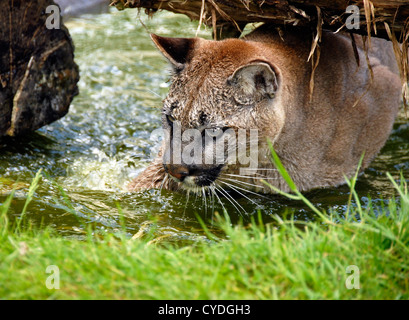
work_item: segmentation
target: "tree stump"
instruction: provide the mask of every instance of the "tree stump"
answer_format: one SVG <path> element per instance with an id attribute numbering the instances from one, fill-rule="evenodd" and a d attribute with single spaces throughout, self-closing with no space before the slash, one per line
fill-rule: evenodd
<path id="1" fill-rule="evenodd" d="M 59 7 L 51 0 L 8 0 L 2 1 L 0 15 L 0 136 L 17 136 L 37 129 L 62 117 L 68 112 L 69 106 L 74 96 L 78 94 L 77 83 L 79 79 L 79 72 L 78 67 L 74 61 L 74 47 L 68 31 L 59 18 Z"/>

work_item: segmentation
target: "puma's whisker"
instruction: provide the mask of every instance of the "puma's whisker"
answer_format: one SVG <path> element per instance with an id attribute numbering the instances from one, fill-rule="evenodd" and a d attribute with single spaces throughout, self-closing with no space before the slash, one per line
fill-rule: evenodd
<path id="1" fill-rule="evenodd" d="M 202 192 L 204 201 L 205 203 L 205 215 L 207 215 L 207 202 L 205 188 L 203 187 L 201 187 Z"/>
<path id="2" fill-rule="evenodd" d="M 227 212 L 227 211 L 223 203 L 217 193 L 217 191 L 221 192 L 215 187 L 217 187 L 216 184 L 213 184 L 211 187 L 211 189 L 214 195 L 217 199 L 220 204 L 225 212 Z"/>
<path id="3" fill-rule="evenodd" d="M 267 197 L 259 193 L 254 192 L 247 189 L 245 189 L 236 185 L 235 184 L 235 188 L 237 188 L 248 193 L 253 194 L 259 197 L 267 199 Z"/>
<path id="4" fill-rule="evenodd" d="M 252 200 L 252 199 L 248 197 L 237 189 L 235 185 L 228 183 L 220 179 L 219 180 L 220 182 L 227 185 L 228 186 L 233 190 L 239 194 L 243 197 L 245 197 L 247 199 L 255 205 L 257 206 L 257 203 Z"/>
<path id="5" fill-rule="evenodd" d="M 222 186 L 215 184 L 216 190 L 217 190 L 233 205 L 240 214 L 242 209 L 244 214 L 246 214 L 247 213 L 245 209 L 225 190 L 224 190 Z M 237 207 L 238 206 L 240 207 L 240 209 Z M 236 205 L 237 203 L 237 206 Z"/>
<path id="6" fill-rule="evenodd" d="M 246 182 L 234 179 L 231 179 L 227 177 L 224 177 L 222 174 L 221 177 L 218 178 L 218 180 L 227 181 L 238 183 L 243 185 L 246 186 L 257 188 L 262 188 L 262 186 Z M 224 180 L 220 179 L 223 178 Z"/>
<path id="7" fill-rule="evenodd" d="M 232 174 L 224 173 L 224 175 L 235 177 L 249 179 L 254 179 L 271 180 L 276 180 L 279 178 L 273 177 L 264 177 L 266 176 L 259 177 L 247 175 L 242 175 Z"/>

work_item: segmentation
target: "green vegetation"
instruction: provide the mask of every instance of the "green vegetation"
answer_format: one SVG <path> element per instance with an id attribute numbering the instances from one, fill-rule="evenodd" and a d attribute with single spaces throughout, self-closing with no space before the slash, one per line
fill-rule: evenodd
<path id="1" fill-rule="evenodd" d="M 261 214 L 248 225 L 232 225 L 227 215 L 218 219 L 229 240 L 221 240 L 209 233 L 209 241 L 198 242 L 194 245 L 178 248 L 165 243 L 158 244 L 143 237 L 126 238 L 125 233 L 100 235 L 90 228 L 87 241 L 64 238 L 48 228 L 41 230 L 32 227 L 24 217 L 24 213 L 38 185 L 41 176 L 39 172 L 31 184 L 21 218 L 12 223 L 8 214 L 8 208 L 13 198 L 12 193 L 0 208 L 0 298 L 5 299 L 271 299 L 409 299 L 409 197 L 407 185 L 403 182 L 399 186 L 391 179 L 399 195 L 397 200 L 391 199 L 380 206 L 368 205 L 364 209 L 359 205 L 349 205 L 347 217 L 341 217 L 333 213 L 317 212 L 322 222 L 297 222 L 291 219 L 283 220 L 277 216 L 279 228 L 261 223 Z M 353 195 L 359 204 L 359 198 L 353 189 L 355 179 L 349 183 Z M 300 193 L 291 196 L 307 202 Z M 57 266 L 59 273 L 59 283 L 56 277 L 56 270 L 48 266 Z M 280 169 L 279 158 L 274 157 L 275 165 Z M 59 289 L 46 288 L 51 286 L 59 284 Z"/>
<path id="2" fill-rule="evenodd" d="M 252 223 L 232 224 L 226 215 L 219 217 L 219 224 L 226 234 L 222 239 L 208 233 L 208 242 L 203 239 L 199 223 L 184 220 L 185 212 L 194 208 L 169 193 L 161 196 L 161 201 L 145 195 L 123 196 L 118 192 L 135 171 L 143 166 L 152 146 L 148 133 L 160 125 L 159 107 L 168 90 L 166 62 L 151 42 L 149 32 L 165 36 L 193 37 L 198 26 L 186 17 L 158 11 L 152 21 L 142 14 L 144 25 L 139 22 L 138 10 L 114 11 L 110 14 L 74 19 L 69 26 L 76 48 L 76 60 L 81 69 L 80 91 L 65 118 L 19 140 L 4 140 L 0 160 L 0 299 L 288 299 L 409 299 L 409 293 L 409 223 L 409 196 L 406 184 L 395 185 L 396 201 L 393 197 L 392 178 L 388 182 L 382 173 L 388 171 L 397 179 L 401 170 L 408 174 L 408 132 L 407 119 L 403 113 L 396 123 L 394 132 L 380 155 L 373 162 L 367 178 L 361 176 L 360 196 L 373 195 L 374 203 L 361 202 L 354 189 L 355 179 L 351 183 L 350 201 L 344 200 L 344 189 L 324 191 L 316 201 L 309 201 L 291 185 L 290 177 L 282 172 L 292 187 L 291 201 L 262 200 L 265 209 Z M 360 270 L 359 289 L 346 289 L 346 281 L 356 272 L 346 273 L 349 265 L 356 265 Z M 193 236 L 184 243 L 195 244 L 177 248 L 164 236 L 169 229 L 174 229 L 175 238 L 184 238 L 190 232 Z M 50 266 L 58 267 L 60 274 L 59 289 L 47 289 L 47 281 L 56 284 L 53 270 Z M 97 219 L 112 217 L 113 226 L 103 233 Z M 122 229 L 117 227 L 117 200 L 123 209 Z M 275 224 L 262 223 L 260 217 L 271 220 L 266 214 L 275 214 Z M 242 206 L 251 213 L 256 211 L 252 203 L 243 201 Z M 302 216 L 306 207 L 318 217 L 312 223 L 310 215 Z M 205 221 L 201 226 L 218 234 L 218 229 Z M 322 212 L 322 208 L 329 206 L 346 216 L 339 216 L 334 212 Z M 300 216 L 298 220 L 283 216 L 286 210 Z M 209 38 L 212 32 L 201 29 L 199 36 Z M 32 176 L 39 168 L 44 168 L 27 188 Z M 158 220 L 146 221 L 150 214 Z"/>

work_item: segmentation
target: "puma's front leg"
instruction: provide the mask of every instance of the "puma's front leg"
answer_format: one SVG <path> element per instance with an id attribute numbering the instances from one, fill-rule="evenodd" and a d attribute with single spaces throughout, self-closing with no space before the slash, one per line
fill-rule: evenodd
<path id="1" fill-rule="evenodd" d="M 131 191 L 140 191 L 155 188 L 161 188 L 173 190 L 177 189 L 177 183 L 172 180 L 168 175 L 165 170 L 162 163 L 162 157 L 158 157 L 143 171 L 129 184 L 128 189 Z"/>

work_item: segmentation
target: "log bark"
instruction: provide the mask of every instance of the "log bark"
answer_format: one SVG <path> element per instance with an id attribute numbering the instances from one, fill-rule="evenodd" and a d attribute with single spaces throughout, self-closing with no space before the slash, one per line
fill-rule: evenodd
<path id="1" fill-rule="evenodd" d="M 68 111 L 69 106 L 74 96 L 78 94 L 77 83 L 79 79 L 79 70 L 74 61 L 74 47 L 68 31 L 61 22 L 59 28 L 51 29 L 46 22 L 50 15 L 45 9 L 50 5 L 56 5 L 52 0 L 2 0 L 0 15 L 0 136 L 15 136 L 35 130 L 64 116 Z"/>
<path id="2" fill-rule="evenodd" d="M 212 27 L 217 26 L 218 30 L 228 29 L 227 35 L 232 32 L 232 27 L 239 29 L 245 24 L 255 22 L 268 22 L 283 25 L 291 24 L 292 25 L 316 27 L 318 22 L 322 22 L 324 28 L 331 30 L 338 30 L 344 26 L 347 18 L 346 9 L 349 5 L 356 5 L 360 8 L 361 28 L 349 30 L 352 32 L 366 35 L 369 29 L 372 35 L 389 39 L 384 23 L 386 22 L 395 34 L 397 39 L 403 41 L 409 27 L 409 0 L 361 0 L 357 1 L 343 0 L 112 0 L 111 4 L 119 9 L 128 8 L 146 8 L 148 13 L 153 13 L 159 9 L 187 15 L 193 20 L 198 20 Z"/>

